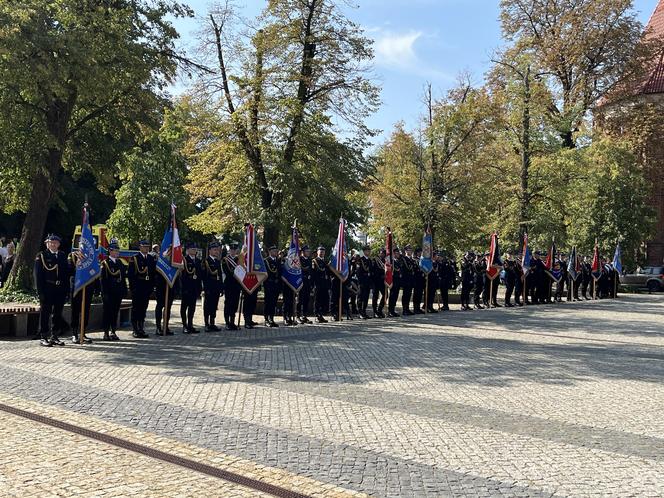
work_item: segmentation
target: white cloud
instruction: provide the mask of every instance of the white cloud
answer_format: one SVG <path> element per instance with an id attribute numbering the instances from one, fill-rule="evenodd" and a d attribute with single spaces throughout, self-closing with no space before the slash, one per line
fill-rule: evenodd
<path id="1" fill-rule="evenodd" d="M 395 33 L 384 28 L 367 28 L 365 31 L 374 37 L 375 64 L 386 69 L 435 80 L 454 81 L 453 77 L 446 73 L 435 68 L 433 64 L 422 59 L 418 54 L 416 48 L 416 44 L 420 39 L 437 38 L 426 34 L 421 31 L 412 30 L 405 33 Z"/>
<path id="2" fill-rule="evenodd" d="M 411 66 L 417 62 L 417 57 L 414 47 L 415 42 L 422 36 L 422 32 L 418 31 L 404 34 L 383 33 L 377 37 L 375 41 L 376 61 L 379 65 L 404 67 Z"/>

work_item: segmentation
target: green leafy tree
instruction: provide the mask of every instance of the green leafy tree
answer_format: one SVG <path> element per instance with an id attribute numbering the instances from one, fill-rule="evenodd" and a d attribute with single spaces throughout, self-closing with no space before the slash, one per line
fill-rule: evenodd
<path id="1" fill-rule="evenodd" d="M 122 146 L 131 145 L 132 137 L 140 133 L 141 125 L 157 125 L 164 104 L 161 91 L 174 75 L 179 58 L 173 49 L 177 34 L 168 17 L 190 14 L 184 6 L 170 1 L 135 1 L 91 2 L 83 0 L 44 2 L 40 0 L 11 1 L 1 0 L 0 5 L 0 135 L 4 149 L 0 154 L 0 185 L 8 187 L 2 208 L 7 211 L 22 210 L 27 212 L 9 285 L 26 289 L 32 286 L 31 267 L 35 252 L 39 249 L 49 209 L 57 197 L 64 170 L 78 174 L 90 170 L 102 184 L 113 178 L 113 165 Z"/>
<path id="2" fill-rule="evenodd" d="M 215 9 L 209 15 L 204 46 L 211 49 L 207 63 L 215 68 L 212 74 L 205 73 L 193 93 L 202 95 L 201 116 L 212 128 L 193 130 L 190 149 L 192 153 L 190 193 L 204 210 L 191 220 L 192 225 L 202 230 L 214 232 L 231 230 L 249 220 L 264 227 L 264 239 L 267 244 L 282 242 L 282 235 L 297 216 L 305 237 L 320 238 L 323 230 L 330 230 L 342 212 L 352 223 L 359 219 L 359 206 L 353 206 L 351 194 L 361 188 L 363 178 L 371 165 L 362 155 L 370 133 L 363 120 L 377 106 L 377 89 L 369 80 L 369 64 L 373 55 L 370 40 L 363 35 L 361 28 L 346 17 L 337 2 L 330 0 L 272 0 L 256 22 L 258 29 L 248 34 L 241 32 L 230 8 Z"/>
<path id="3" fill-rule="evenodd" d="M 531 54 L 538 64 L 554 97 L 549 108 L 549 118 L 556 127 L 563 147 L 572 148 L 576 145 L 575 134 L 582 129 L 588 112 L 601 97 L 619 88 L 620 84 L 633 78 L 643 70 L 643 60 L 648 59 L 653 46 L 642 42 L 643 27 L 632 7 L 633 0 L 501 0 L 501 18 L 504 37 L 513 44 L 507 50 L 518 54 Z"/>
<path id="4" fill-rule="evenodd" d="M 116 206 L 108 221 L 110 233 L 127 244 L 135 243 L 142 238 L 147 238 L 156 243 L 160 241 L 170 218 L 170 206 L 172 201 L 177 207 L 177 217 L 182 238 L 186 239 L 189 235 L 187 227 L 182 221 L 193 214 L 194 208 L 189 201 L 189 196 L 184 187 L 188 172 L 186 162 L 180 151 L 183 133 L 178 120 L 171 111 L 166 111 L 164 123 L 159 131 L 155 132 L 142 143 L 126 152 L 119 163 L 121 185 L 115 194 Z"/>

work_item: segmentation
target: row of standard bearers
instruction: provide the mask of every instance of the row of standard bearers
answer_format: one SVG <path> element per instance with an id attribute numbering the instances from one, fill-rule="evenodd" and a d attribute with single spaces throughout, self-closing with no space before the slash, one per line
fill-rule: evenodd
<path id="1" fill-rule="evenodd" d="M 127 294 L 127 281 L 131 292 L 131 321 L 134 338 L 146 338 L 145 319 L 151 296 L 156 295 L 155 319 L 157 335 L 174 335 L 169 325 L 172 305 L 177 293 L 181 297 L 180 316 L 183 334 L 195 334 L 199 332 L 193 325 L 197 301 L 203 293 L 203 312 L 206 332 L 220 331 L 216 321 L 220 298 L 224 296 L 224 325 L 227 330 L 237 330 L 236 314 L 242 314 L 246 330 L 255 327 L 254 316 L 259 288 L 264 289 L 263 313 L 267 327 L 278 327 L 275 318 L 280 294 L 283 298 L 282 310 L 284 326 L 309 322 L 310 311 L 319 323 L 327 322 L 325 315 L 330 314 L 333 320 L 350 319 L 355 315 L 363 319 L 400 316 L 396 309 L 399 300 L 403 316 L 449 310 L 449 291 L 460 286 L 461 310 L 500 306 L 497 297 L 500 282 L 505 286 L 504 303 L 507 307 L 567 300 L 588 299 L 589 288 L 593 297 L 615 297 L 618 275 L 621 270 L 619 247 L 612 263 L 599 259 L 597 246 L 592 260 L 578 257 L 575 248 L 567 259 L 552 246 L 544 261 L 538 251 L 531 255 L 526 236 L 523 250 L 517 257 L 509 251 L 501 258 L 496 234 L 492 234 L 490 251 L 480 255 L 467 251 L 459 266 L 444 253 L 433 251 L 430 231 L 424 233 L 422 248 L 404 247 L 404 254 L 394 245 L 389 229 L 385 248 L 373 257 L 369 246 L 363 247 L 361 256 L 349 257 L 345 237 L 345 221 L 341 219 L 337 242 L 328 260 L 325 247 L 318 247 L 315 256 L 307 245 L 300 248 L 298 229 L 293 229 L 290 246 L 280 254 L 276 246 L 270 247 L 266 255 L 261 254 L 252 224 L 247 226 L 243 248 L 233 242 L 226 251 L 217 240 L 210 243 L 205 259 L 198 258 L 199 247 L 188 243 L 182 252 L 172 205 L 170 223 L 158 254 L 151 253 L 149 240 L 140 240 L 139 251 L 126 264 L 120 258 L 120 247 L 112 240 L 106 258 L 98 258 L 85 208 L 80 247 L 67 257 L 59 248 L 61 241 L 55 234 L 46 238 L 46 250 L 38 254 L 35 261 L 35 276 L 41 305 L 40 322 L 41 345 L 65 345 L 60 336 L 69 328 L 62 317 L 63 307 L 71 290 L 73 343 L 91 343 L 84 331 L 88 321 L 92 293 L 99 292 L 102 296 L 104 341 L 117 341 L 118 316 L 121 303 Z"/>

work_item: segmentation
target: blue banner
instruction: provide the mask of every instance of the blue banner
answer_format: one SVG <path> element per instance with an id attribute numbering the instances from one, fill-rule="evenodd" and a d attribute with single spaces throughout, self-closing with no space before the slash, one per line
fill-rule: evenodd
<path id="1" fill-rule="evenodd" d="M 183 263 L 182 246 L 179 238 L 179 234 L 175 218 L 175 206 L 171 205 L 171 218 L 167 229 L 163 237 L 156 265 L 156 269 L 165 279 L 170 287 L 172 288 L 178 275 Z"/>
<path id="2" fill-rule="evenodd" d="M 341 281 L 345 281 L 349 275 L 349 266 L 346 241 L 346 221 L 342 218 L 339 222 L 338 236 L 334 247 L 332 253 L 330 261 L 330 268 Z"/>
<path id="3" fill-rule="evenodd" d="M 619 242 L 616 247 L 612 264 L 614 269 L 620 274 L 622 274 L 621 250 L 621 248 L 619 244 Z"/>
<path id="4" fill-rule="evenodd" d="M 421 269 L 425 274 L 429 274 L 433 269 L 433 262 L 432 258 L 433 248 L 432 236 L 431 232 L 429 228 L 425 232 L 423 237 L 422 248 L 422 254 L 419 261 L 419 265 Z"/>
<path id="5" fill-rule="evenodd" d="M 74 295 L 93 281 L 100 276 L 101 269 L 98 257 L 98 253 L 95 247 L 95 241 L 93 236 L 89 219 L 88 208 L 84 206 L 81 236 L 79 242 L 78 254 L 74 282 Z"/>
<path id="6" fill-rule="evenodd" d="M 296 228 L 293 228 L 291 240 L 288 252 L 283 262 L 281 279 L 295 292 L 299 292 L 303 285 L 302 268 L 301 269 L 300 258 L 299 234 Z"/>

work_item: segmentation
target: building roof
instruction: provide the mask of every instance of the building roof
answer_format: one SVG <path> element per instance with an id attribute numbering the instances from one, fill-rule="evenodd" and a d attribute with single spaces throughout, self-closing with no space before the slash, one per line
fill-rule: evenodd
<path id="1" fill-rule="evenodd" d="M 653 62 L 653 68 L 641 89 L 641 93 L 646 94 L 664 93 L 664 47 L 659 52 Z M 664 39 L 664 0 L 659 0 L 658 4 L 649 21 L 646 30 L 648 39 L 659 38 Z"/>

